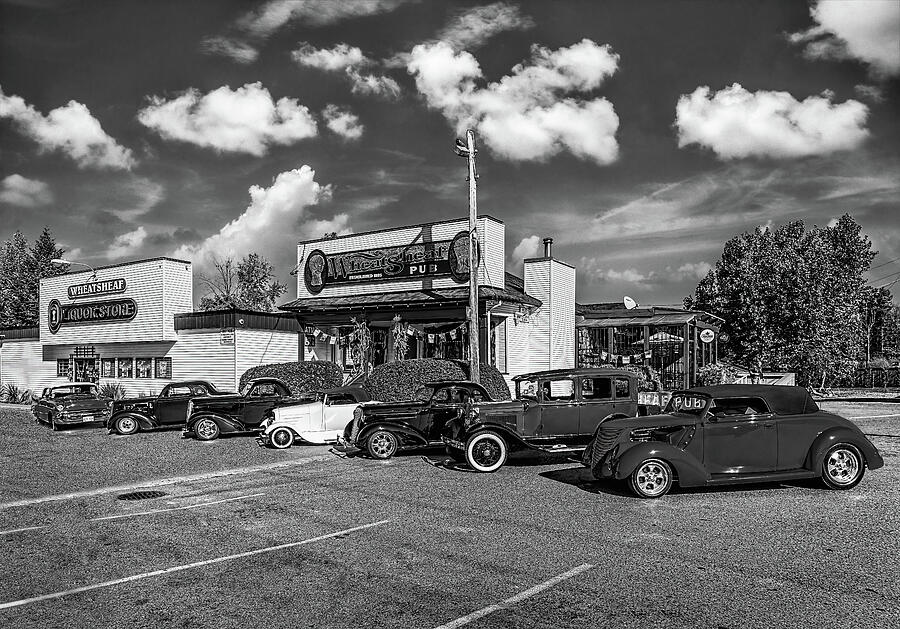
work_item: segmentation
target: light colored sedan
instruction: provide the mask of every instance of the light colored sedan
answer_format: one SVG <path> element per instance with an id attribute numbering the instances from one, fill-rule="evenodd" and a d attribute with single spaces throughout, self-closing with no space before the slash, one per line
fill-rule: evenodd
<path id="1" fill-rule="evenodd" d="M 328 444 L 335 443 L 353 417 L 353 412 L 361 402 L 369 401 L 369 397 L 361 387 L 343 387 L 318 393 L 315 401 L 278 407 L 269 412 L 261 425 L 263 431 L 256 441 L 261 445 L 282 449 L 291 447 L 297 439 L 310 444 Z"/>

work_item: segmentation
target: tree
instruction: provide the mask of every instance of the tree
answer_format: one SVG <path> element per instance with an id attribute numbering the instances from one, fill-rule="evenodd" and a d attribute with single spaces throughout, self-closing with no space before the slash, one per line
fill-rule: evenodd
<path id="1" fill-rule="evenodd" d="M 37 326 L 39 318 L 39 283 L 41 279 L 58 275 L 69 270 L 66 265 L 54 265 L 50 261 L 55 258 L 61 258 L 65 250 L 57 246 L 49 228 L 45 227 L 31 248 L 20 231 L 16 231 L 10 239 L 5 242 L 0 253 L 0 326 Z"/>
<path id="2" fill-rule="evenodd" d="M 884 337 L 886 320 L 893 306 L 891 291 L 885 287 L 877 288 L 866 286 L 864 292 L 860 313 L 862 325 L 865 331 L 864 344 L 864 360 L 868 365 L 876 355 L 882 357 L 884 353 Z"/>
<path id="3" fill-rule="evenodd" d="M 860 226 L 848 215 L 844 215 L 832 226 L 807 230 L 802 221 L 791 222 L 775 230 L 760 228 L 733 238 L 726 243 L 720 260 L 685 301 L 686 308 L 708 311 L 725 319 L 722 330 L 730 336 L 722 350 L 734 361 L 751 367 L 759 365 L 772 369 L 797 372 L 800 384 L 816 383 L 827 375 L 844 375 L 852 371 L 865 335 L 861 314 L 866 284 L 863 277 L 875 254 L 867 237 L 861 234 Z"/>
<path id="4" fill-rule="evenodd" d="M 203 311 L 234 308 L 271 312 L 275 309 L 275 301 L 287 290 L 286 286 L 275 279 L 272 265 L 263 257 L 255 253 L 246 255 L 237 265 L 231 257 L 224 260 L 213 259 L 215 274 L 211 277 L 201 275 L 200 280 L 207 288 L 208 293 L 201 298 L 199 308 Z"/>

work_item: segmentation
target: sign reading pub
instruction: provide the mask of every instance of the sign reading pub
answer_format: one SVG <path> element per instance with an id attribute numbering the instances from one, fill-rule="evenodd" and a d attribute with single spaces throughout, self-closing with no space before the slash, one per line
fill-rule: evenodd
<path id="1" fill-rule="evenodd" d="M 354 283 L 366 283 L 379 281 L 451 275 L 457 282 L 465 282 L 468 278 L 468 232 L 462 231 L 451 240 L 415 243 L 406 245 L 329 254 L 317 249 L 311 252 L 306 259 L 304 274 L 306 289 L 313 294 L 319 294 L 326 285 Z"/>

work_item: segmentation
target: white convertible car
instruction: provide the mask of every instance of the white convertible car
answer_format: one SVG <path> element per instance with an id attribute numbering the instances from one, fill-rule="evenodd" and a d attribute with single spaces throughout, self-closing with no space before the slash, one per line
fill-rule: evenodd
<path id="1" fill-rule="evenodd" d="M 353 412 L 360 403 L 370 400 L 363 388 L 350 386 L 325 391 L 317 394 L 315 401 L 273 408 L 261 423 L 262 433 L 256 439 L 260 445 L 283 449 L 291 447 L 297 439 L 310 444 L 328 444 L 335 443 L 353 417 Z"/>

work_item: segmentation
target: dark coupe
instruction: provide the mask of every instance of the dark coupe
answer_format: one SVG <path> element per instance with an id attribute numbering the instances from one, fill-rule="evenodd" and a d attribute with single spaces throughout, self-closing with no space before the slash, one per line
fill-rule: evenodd
<path id="1" fill-rule="evenodd" d="M 113 402 L 111 413 L 105 424 L 110 431 L 123 435 L 130 435 L 142 430 L 149 430 L 162 427 L 184 425 L 188 416 L 188 406 L 191 399 L 199 397 L 229 395 L 219 391 L 209 382 L 199 380 L 175 382 L 166 385 L 156 397 L 124 398 Z"/>
<path id="2" fill-rule="evenodd" d="M 341 441 L 343 446 L 365 450 L 373 459 L 389 459 L 402 448 L 441 445 L 441 432 L 446 422 L 456 417 L 469 401 L 482 403 L 491 401 L 490 395 L 480 384 L 463 381 L 427 383 L 417 392 L 415 400 L 395 403 L 368 402 L 361 405 L 354 411 L 353 420 L 347 427 Z"/>
<path id="3" fill-rule="evenodd" d="M 234 393 L 206 398 L 194 398 L 189 406 L 189 417 L 184 429 L 183 436 L 196 438 L 203 441 L 215 440 L 223 433 L 246 433 L 260 430 L 260 425 L 268 412 L 277 406 L 295 401 L 285 383 L 279 379 L 270 377 L 251 380 L 245 385 L 241 393 Z"/>
<path id="4" fill-rule="evenodd" d="M 655 498 L 665 495 L 676 481 L 682 487 L 712 486 L 739 483 L 775 482 L 819 478 L 831 489 L 850 489 L 860 482 L 867 467 L 874 470 L 883 466 L 882 456 L 855 424 L 835 414 L 821 411 L 806 389 L 799 387 L 763 385 L 719 385 L 692 389 L 674 393 L 663 415 L 612 420 L 601 424 L 594 439 L 585 450 L 582 460 L 596 478 L 626 481 L 633 493 L 642 498 Z"/>
<path id="5" fill-rule="evenodd" d="M 531 449 L 552 452 L 580 452 L 590 440 L 599 424 L 613 419 L 659 412 L 659 405 L 641 403 L 636 376 L 631 371 L 607 368 L 581 368 L 540 372 L 515 376 L 517 400 L 471 405 L 466 412 L 448 422 L 442 436 L 454 458 L 464 459 L 470 467 L 480 472 L 493 472 L 504 465 L 510 449 Z"/>
<path id="6" fill-rule="evenodd" d="M 103 421 L 108 417 L 110 400 L 99 397 L 97 384 L 86 382 L 74 382 L 66 384 L 48 387 L 44 389 L 40 398 L 33 397 L 32 411 L 38 422 L 46 422 L 54 430 L 59 430 L 63 427 Z"/>

